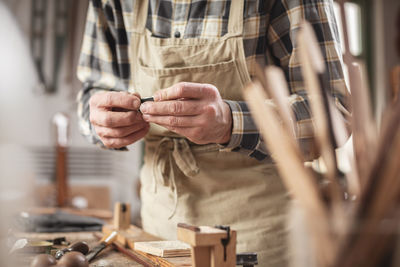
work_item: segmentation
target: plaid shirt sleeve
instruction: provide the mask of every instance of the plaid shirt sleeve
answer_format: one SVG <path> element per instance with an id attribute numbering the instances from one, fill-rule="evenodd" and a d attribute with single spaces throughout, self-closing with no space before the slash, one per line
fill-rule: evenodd
<path id="1" fill-rule="evenodd" d="M 347 91 L 343 77 L 341 51 L 338 32 L 333 10 L 332 0 L 305 1 L 295 0 L 291 1 L 277 0 L 271 7 L 269 24 L 267 28 L 267 47 L 266 56 L 269 60 L 268 64 L 278 65 L 284 72 L 291 92 L 290 101 L 296 120 L 296 135 L 301 149 L 306 159 L 310 160 L 316 157 L 316 149 L 314 145 L 314 130 L 306 92 L 304 87 L 296 41 L 296 36 L 301 22 L 304 18 L 312 24 L 324 56 L 327 69 L 322 80 L 324 88 L 332 95 L 339 110 L 347 115 Z M 269 159 L 270 155 L 262 138 L 252 118 L 246 103 L 234 101 L 226 101 L 232 110 L 233 126 L 231 139 L 224 149 L 241 152 L 260 160 Z"/>
<path id="2" fill-rule="evenodd" d="M 109 91 L 127 91 L 129 86 L 129 77 L 130 67 L 128 58 L 127 45 L 128 44 L 126 32 L 115 30 L 120 27 L 123 28 L 123 21 L 122 16 L 115 16 L 121 9 L 117 2 L 116 6 L 112 6 L 108 3 L 104 4 L 102 0 L 90 0 L 89 5 L 86 22 L 85 34 L 84 34 L 77 74 L 79 79 L 83 82 L 83 87 L 77 96 L 78 106 L 78 120 L 80 131 L 88 141 L 103 148 L 106 148 L 96 133 L 90 122 L 89 100 L 92 95 L 100 92 Z M 127 150 L 125 148 L 115 150 Z"/>

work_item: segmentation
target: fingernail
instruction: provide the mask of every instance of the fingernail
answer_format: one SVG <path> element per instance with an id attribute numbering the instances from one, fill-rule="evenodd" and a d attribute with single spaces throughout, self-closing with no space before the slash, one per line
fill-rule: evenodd
<path id="1" fill-rule="evenodd" d="M 142 117 L 144 121 L 148 121 L 148 120 L 150 116 L 146 114 L 143 114 Z"/>
<path id="2" fill-rule="evenodd" d="M 148 103 L 144 102 L 146 103 L 141 104 L 140 109 L 140 110 L 142 113 L 146 113 L 148 110 Z"/>
<path id="3" fill-rule="evenodd" d="M 158 93 L 155 93 L 153 96 L 154 101 L 159 101 L 160 99 L 160 97 Z"/>
<path id="4" fill-rule="evenodd" d="M 134 99 L 132 103 L 134 108 L 136 108 L 140 106 L 140 100 L 136 99 Z"/>

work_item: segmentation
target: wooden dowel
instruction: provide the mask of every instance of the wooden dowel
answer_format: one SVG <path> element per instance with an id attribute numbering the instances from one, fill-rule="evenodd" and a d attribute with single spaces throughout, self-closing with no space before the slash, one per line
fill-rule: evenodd
<path id="1" fill-rule="evenodd" d="M 272 97 L 275 103 L 280 114 L 280 117 L 287 131 L 292 138 L 296 140 L 295 126 L 296 120 L 290 105 L 289 98 L 289 91 L 286 80 L 284 76 L 283 70 L 277 67 L 273 66 L 269 66 L 265 68 L 265 75 L 267 86 L 266 88 L 268 95 Z M 293 143 L 297 143 L 296 141 Z"/>
<path id="2" fill-rule="evenodd" d="M 326 176 L 330 182 L 330 198 L 333 203 L 335 209 L 338 209 L 339 214 L 343 219 L 343 212 L 340 211 L 343 194 L 337 179 L 338 175 L 335 147 L 334 137 L 328 99 L 326 94 L 321 86 L 318 75 L 322 75 L 325 70 L 324 60 L 315 36 L 311 26 L 308 22 L 304 21 L 298 34 L 298 39 L 299 53 L 302 66 L 302 71 L 304 79 L 305 87 L 307 91 L 315 127 L 315 137 L 320 149 L 321 155 L 327 169 Z"/>
<path id="3" fill-rule="evenodd" d="M 150 260 L 132 250 L 126 248 L 121 244 L 119 242 L 115 241 L 112 245 L 115 250 L 117 250 L 135 261 L 136 262 L 146 267 L 151 267 L 155 266 L 153 262 Z"/>
<path id="4" fill-rule="evenodd" d="M 320 195 L 313 174 L 307 169 L 304 166 L 300 152 L 288 134 L 282 127 L 273 108 L 269 104 L 265 102 L 266 95 L 263 89 L 259 83 L 255 82 L 247 85 L 244 89 L 244 97 L 248 104 L 253 117 L 261 132 L 273 156 L 277 160 L 278 169 L 287 188 L 305 209 L 308 214 L 308 222 L 311 227 L 311 231 L 314 233 L 313 238 L 315 246 L 319 253 L 321 266 L 328 266 L 332 263 L 337 250 L 334 240 L 330 238 L 329 223 L 328 214 Z M 317 245 L 324 244 L 324 246 Z"/>
<path id="5" fill-rule="evenodd" d="M 351 55 L 347 27 L 348 27 L 344 4 L 344 0 L 338 1 L 340 8 L 342 23 L 342 28 L 344 40 L 345 51 L 343 54 L 343 60 L 346 65 L 348 70 L 349 84 L 351 92 L 352 118 L 352 123 L 354 151 L 357 167 L 357 172 L 360 182 L 361 189 L 367 184 L 366 178 L 368 171 L 372 163 L 372 159 L 376 148 L 377 132 L 376 125 L 373 119 L 368 87 L 365 77 L 363 79 L 363 74 L 366 74 L 364 65 L 361 61 L 357 60 Z"/>

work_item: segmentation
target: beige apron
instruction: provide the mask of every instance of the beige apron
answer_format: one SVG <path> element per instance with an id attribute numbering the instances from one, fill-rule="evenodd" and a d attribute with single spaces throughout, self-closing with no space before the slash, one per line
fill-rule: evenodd
<path id="1" fill-rule="evenodd" d="M 141 190 L 142 208 L 141 213 L 144 231 L 168 239 L 176 239 L 176 226 L 178 222 L 200 225 L 229 225 L 238 232 L 237 252 L 258 252 L 260 266 L 286 266 L 287 260 L 286 229 L 284 225 L 288 198 L 274 165 L 270 163 L 261 163 L 254 159 L 236 152 L 222 152 L 216 144 L 198 145 L 157 125 L 151 125 L 150 131 L 146 138 L 144 165 L 141 172 Z M 144 97 L 150 96 L 156 91 L 182 81 L 214 84 L 218 88 L 223 99 L 242 100 L 241 89 L 250 79 L 246 64 L 242 39 L 243 25 L 243 1 L 232 1 L 228 26 L 228 33 L 222 37 L 210 39 L 183 39 L 173 38 L 165 39 L 152 37 L 150 32 L 145 27 L 147 16 L 148 0 L 144 1 L 135 1 L 134 26 L 131 38 L 130 57 L 132 64 L 132 87 Z"/>

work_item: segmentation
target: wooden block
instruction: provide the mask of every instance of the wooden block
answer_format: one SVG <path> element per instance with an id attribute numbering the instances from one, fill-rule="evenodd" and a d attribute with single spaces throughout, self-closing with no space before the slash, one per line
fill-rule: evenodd
<path id="1" fill-rule="evenodd" d="M 229 242 L 225 249 L 222 243 L 223 239 L 227 238 L 227 232 L 224 230 L 212 227 L 204 226 L 197 227 L 193 230 L 195 228 L 186 226 L 182 227 L 178 226 L 177 233 L 178 239 L 192 245 L 192 261 L 193 267 L 232 267 L 236 266 L 236 231 L 230 231 Z M 226 252 L 226 259 L 225 257 L 224 252 Z"/>
<path id="2" fill-rule="evenodd" d="M 135 250 L 144 252 L 153 255 L 163 257 L 171 257 L 190 256 L 191 252 L 190 253 L 191 247 L 187 244 L 180 241 L 151 241 L 147 242 L 134 242 L 134 248 Z"/>
<path id="3" fill-rule="evenodd" d="M 200 231 L 196 232 L 186 228 L 182 228 L 178 227 L 177 232 L 178 239 L 189 244 L 193 246 L 207 246 L 214 245 L 220 243 L 222 239 L 226 237 L 226 231 L 206 226 L 200 226 Z"/>
<path id="4" fill-rule="evenodd" d="M 205 246 L 201 246 L 203 247 L 192 247 L 192 265 L 195 267 L 210 267 L 211 265 L 210 258 L 211 260 L 211 247 Z"/>
<path id="5" fill-rule="evenodd" d="M 124 230 L 129 228 L 130 226 L 130 204 L 117 202 L 116 204 L 115 202 L 114 215 L 114 229 L 117 230 Z"/>

